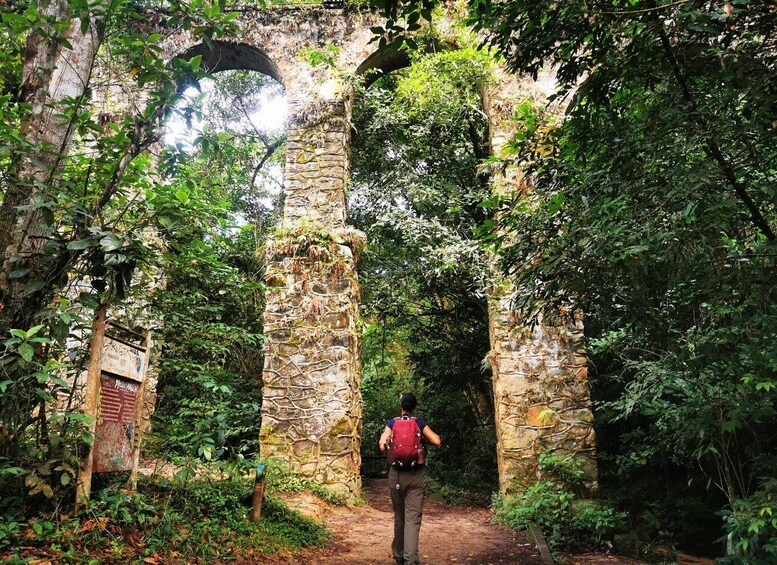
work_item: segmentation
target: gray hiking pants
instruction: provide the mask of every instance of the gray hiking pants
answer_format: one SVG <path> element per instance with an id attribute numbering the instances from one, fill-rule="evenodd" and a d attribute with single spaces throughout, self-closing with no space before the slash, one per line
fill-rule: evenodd
<path id="1" fill-rule="evenodd" d="M 393 557 L 397 563 L 408 565 L 416 565 L 420 563 L 418 546 L 422 515 L 424 498 L 426 491 L 426 470 L 422 467 L 413 471 L 399 471 L 393 467 L 388 471 L 389 486 L 394 514 L 394 536 L 392 546 Z"/>

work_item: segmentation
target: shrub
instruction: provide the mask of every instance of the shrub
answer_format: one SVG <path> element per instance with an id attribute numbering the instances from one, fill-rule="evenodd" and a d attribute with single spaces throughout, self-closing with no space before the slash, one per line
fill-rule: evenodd
<path id="1" fill-rule="evenodd" d="M 568 522 L 570 510 L 574 497 L 569 493 L 564 491 L 558 484 L 551 482 L 541 482 L 527 488 L 524 492 L 514 497 L 509 497 L 501 501 L 496 508 L 496 518 L 515 529 L 524 529 L 533 523 L 537 523 L 544 531 L 551 531 L 560 524 Z"/>
<path id="2" fill-rule="evenodd" d="M 722 512 L 726 525 L 729 556 L 722 561 L 737 565 L 767 565 L 777 562 L 777 479 L 768 479 L 762 483 L 761 487 L 748 499 L 738 499 L 733 502 L 731 509 Z"/>
<path id="3" fill-rule="evenodd" d="M 541 455 L 539 461 L 542 474 L 549 479 L 530 486 L 517 495 L 502 498 L 496 495 L 492 503 L 497 521 L 515 529 L 527 529 L 530 524 L 538 524 L 550 547 L 556 549 L 588 548 L 605 545 L 626 518 L 626 514 L 618 511 L 601 501 L 591 500 L 576 500 L 575 491 L 580 488 L 583 476 L 577 462 L 570 456 L 546 452 Z"/>
<path id="4" fill-rule="evenodd" d="M 626 514 L 596 500 L 583 500 L 575 503 L 571 523 L 575 538 L 585 545 L 599 546 L 610 539 L 626 518 Z"/>

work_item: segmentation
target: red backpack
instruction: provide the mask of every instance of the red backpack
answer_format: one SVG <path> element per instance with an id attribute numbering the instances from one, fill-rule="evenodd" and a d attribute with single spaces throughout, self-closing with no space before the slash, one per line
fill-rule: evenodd
<path id="1" fill-rule="evenodd" d="M 388 459 L 390 464 L 399 467 L 411 467 L 418 464 L 423 464 L 425 459 L 425 451 L 422 445 L 421 436 L 421 432 L 415 417 L 402 416 L 404 417 L 394 419 L 394 423 L 392 427 L 392 440 L 388 452 Z"/>

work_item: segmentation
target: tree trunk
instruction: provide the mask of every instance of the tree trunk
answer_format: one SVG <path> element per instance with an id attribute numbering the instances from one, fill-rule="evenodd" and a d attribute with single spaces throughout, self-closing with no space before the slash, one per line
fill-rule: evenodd
<path id="1" fill-rule="evenodd" d="M 29 105 L 29 110 L 21 128 L 21 136 L 32 148 L 18 157 L 13 168 L 12 181 L 6 189 L 0 209 L 0 249 L 3 266 L 0 276 L 0 295 L 2 299 L 1 321 L 3 326 L 21 321 L 19 314 L 29 297 L 25 296 L 24 289 L 32 281 L 38 279 L 42 269 L 39 261 L 50 227 L 47 223 L 45 210 L 47 189 L 54 183 L 69 148 L 76 118 L 65 118 L 60 114 L 74 115 L 73 106 L 82 104 L 86 95 L 95 56 L 100 44 L 100 36 L 93 21 L 83 34 L 80 20 L 73 20 L 68 29 L 58 34 L 51 24 L 43 24 L 27 38 L 24 56 L 22 91 L 22 102 Z M 49 3 L 39 2 L 38 7 L 41 14 L 58 22 L 71 20 L 67 0 L 53 0 Z M 19 274 L 29 268 L 26 276 L 9 277 L 14 270 Z"/>

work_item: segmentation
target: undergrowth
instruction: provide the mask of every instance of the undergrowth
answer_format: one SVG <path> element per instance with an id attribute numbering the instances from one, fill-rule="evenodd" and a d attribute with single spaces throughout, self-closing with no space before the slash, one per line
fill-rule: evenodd
<path id="1" fill-rule="evenodd" d="M 322 526 L 290 509 L 280 500 L 272 496 L 265 497 L 261 522 L 249 522 L 253 481 L 245 476 L 222 480 L 196 478 L 188 480 L 142 479 L 135 494 L 115 483 L 93 493 L 91 504 L 75 513 L 37 516 L 25 519 L 8 514 L 0 515 L 0 559 L 7 563 L 23 563 L 33 557 L 59 563 L 115 563 L 139 560 L 149 563 L 255 559 L 260 556 L 322 544 L 329 535 Z"/>
<path id="2" fill-rule="evenodd" d="M 443 500 L 448 504 L 456 506 L 463 506 L 488 507 L 491 498 L 491 492 L 479 487 L 479 485 L 469 486 L 446 482 L 444 476 L 442 479 L 431 476 L 427 476 L 427 489 L 432 496 L 437 496 Z"/>
<path id="3" fill-rule="evenodd" d="M 551 549 L 586 549 L 594 547 L 610 547 L 612 537 L 624 523 L 627 514 L 616 510 L 603 501 L 580 498 L 583 478 L 583 472 L 573 457 L 546 452 L 539 457 L 540 468 L 545 479 L 512 496 L 502 497 L 496 494 L 492 502 L 496 521 L 516 529 L 526 529 L 532 524 L 539 525 Z"/>

